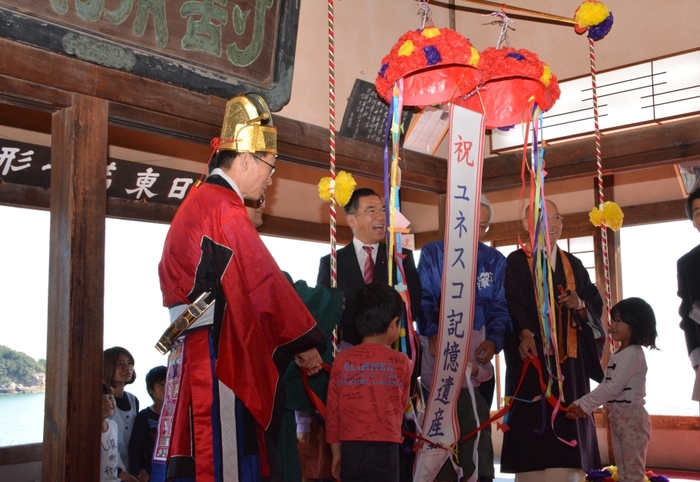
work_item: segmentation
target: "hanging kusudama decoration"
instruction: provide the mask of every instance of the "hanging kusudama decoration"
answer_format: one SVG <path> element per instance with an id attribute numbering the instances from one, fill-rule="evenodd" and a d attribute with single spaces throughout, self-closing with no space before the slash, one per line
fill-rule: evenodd
<path id="1" fill-rule="evenodd" d="M 447 102 L 454 97 L 461 97 L 472 91 L 481 79 L 481 73 L 476 67 L 479 61 L 479 53 L 466 38 L 453 30 L 446 28 L 427 27 L 419 30 L 413 30 L 404 34 L 392 48 L 389 54 L 383 58 L 381 67 L 375 83 L 378 94 L 390 104 L 394 86 L 399 79 L 403 79 L 403 105 L 412 106 L 424 106 Z"/>
<path id="2" fill-rule="evenodd" d="M 590 39 L 595 41 L 600 40 L 608 34 L 612 27 L 614 19 L 612 14 L 602 2 L 595 0 L 587 0 L 579 6 L 574 15 L 574 28 L 577 33 L 582 34 L 587 32 Z"/>
<path id="3" fill-rule="evenodd" d="M 478 68 L 483 72 L 483 83 L 472 93 L 464 98 L 456 100 L 456 104 L 461 105 L 475 111 L 484 113 L 486 117 L 486 129 L 506 128 L 528 121 L 532 114 L 533 104 L 537 104 L 542 112 L 549 110 L 560 96 L 560 91 L 557 79 L 549 67 L 534 53 L 524 49 L 502 48 L 489 47 L 481 53 Z"/>

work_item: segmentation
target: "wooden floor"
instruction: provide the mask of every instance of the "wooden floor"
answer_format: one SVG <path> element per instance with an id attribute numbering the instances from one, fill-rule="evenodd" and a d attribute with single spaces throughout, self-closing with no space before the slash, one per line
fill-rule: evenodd
<path id="1" fill-rule="evenodd" d="M 669 482 L 685 482 L 700 481 L 700 472 L 688 472 L 663 469 L 652 469 L 651 470 L 658 475 L 666 476 L 669 480 Z M 500 473 L 500 460 L 495 460 L 495 476 L 494 482 L 510 482 L 514 481 L 514 474 L 504 474 Z"/>
<path id="2" fill-rule="evenodd" d="M 661 475 L 668 477 L 670 482 L 698 481 L 700 481 L 700 472 L 690 472 L 678 471 L 662 469 L 652 469 L 656 474 Z"/>

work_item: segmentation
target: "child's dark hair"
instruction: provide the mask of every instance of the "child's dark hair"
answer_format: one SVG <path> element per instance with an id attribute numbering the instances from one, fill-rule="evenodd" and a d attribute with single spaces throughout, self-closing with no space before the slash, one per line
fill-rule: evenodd
<path id="1" fill-rule="evenodd" d="M 112 389 L 107 382 L 103 380 L 102 389 L 102 395 L 113 395 L 113 393 Z"/>
<path id="2" fill-rule="evenodd" d="M 354 311 L 357 329 L 360 336 L 364 337 L 378 335 L 385 333 L 390 325 L 392 320 L 397 317 L 400 319 L 403 317 L 405 306 L 400 294 L 393 288 L 384 283 L 375 283 L 364 286 L 356 295 L 354 306 Z"/>
<path id="3" fill-rule="evenodd" d="M 149 393 L 153 390 L 155 385 L 166 380 L 167 370 L 166 366 L 158 366 L 151 369 L 147 374 L 145 378 L 146 382 L 147 389 Z M 152 394 L 150 398 L 153 398 Z"/>
<path id="4" fill-rule="evenodd" d="M 630 326 L 631 334 L 630 344 L 644 346 L 653 349 L 657 349 L 655 343 L 657 336 L 655 315 L 653 309 L 645 300 L 635 297 L 631 297 L 622 300 L 612 307 L 611 312 L 611 319 L 618 315 L 620 320 Z"/>
<path id="5" fill-rule="evenodd" d="M 113 386 L 113 379 L 116 366 L 120 355 L 126 355 L 134 365 L 134 358 L 128 350 L 122 347 L 115 346 L 104 351 L 103 360 L 103 379 L 111 386 Z M 130 384 L 134 382 L 136 378 L 136 373 L 134 369 L 131 379 L 127 384 Z"/>

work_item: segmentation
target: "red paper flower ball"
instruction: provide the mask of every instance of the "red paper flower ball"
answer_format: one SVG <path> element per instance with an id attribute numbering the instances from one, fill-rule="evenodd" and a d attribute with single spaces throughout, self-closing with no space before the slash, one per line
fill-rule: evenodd
<path id="1" fill-rule="evenodd" d="M 393 87 L 397 80 L 404 78 L 403 104 L 422 106 L 446 102 L 455 97 L 463 96 L 474 89 L 482 75 L 476 67 L 479 60 L 479 53 L 468 40 L 454 30 L 444 28 L 428 27 L 423 29 L 405 33 L 382 60 L 382 66 L 375 82 L 378 94 L 388 102 L 391 101 Z"/>
<path id="2" fill-rule="evenodd" d="M 486 127 L 492 129 L 512 126 L 520 123 L 530 116 L 530 109 L 535 101 L 543 112 L 549 110 L 560 96 L 557 78 L 546 64 L 539 60 L 536 54 L 524 49 L 519 50 L 508 48 L 497 49 L 492 47 L 481 52 L 478 68 L 483 72 L 483 82 L 476 93 L 456 101 L 457 104 L 486 114 Z"/>

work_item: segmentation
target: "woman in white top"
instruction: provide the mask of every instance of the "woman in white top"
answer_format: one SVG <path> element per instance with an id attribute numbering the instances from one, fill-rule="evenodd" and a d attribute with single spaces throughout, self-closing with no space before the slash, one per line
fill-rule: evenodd
<path id="1" fill-rule="evenodd" d="M 104 379 L 112 389 L 116 405 L 115 413 L 110 419 L 117 423 L 118 433 L 118 446 L 121 459 L 128 472 L 128 446 L 135 419 L 139 411 L 139 400 L 132 394 L 125 391 L 125 386 L 134 382 L 136 375 L 134 368 L 134 359 L 129 351 L 121 347 L 113 347 L 104 351 L 103 364 L 104 371 L 103 375 Z"/>

